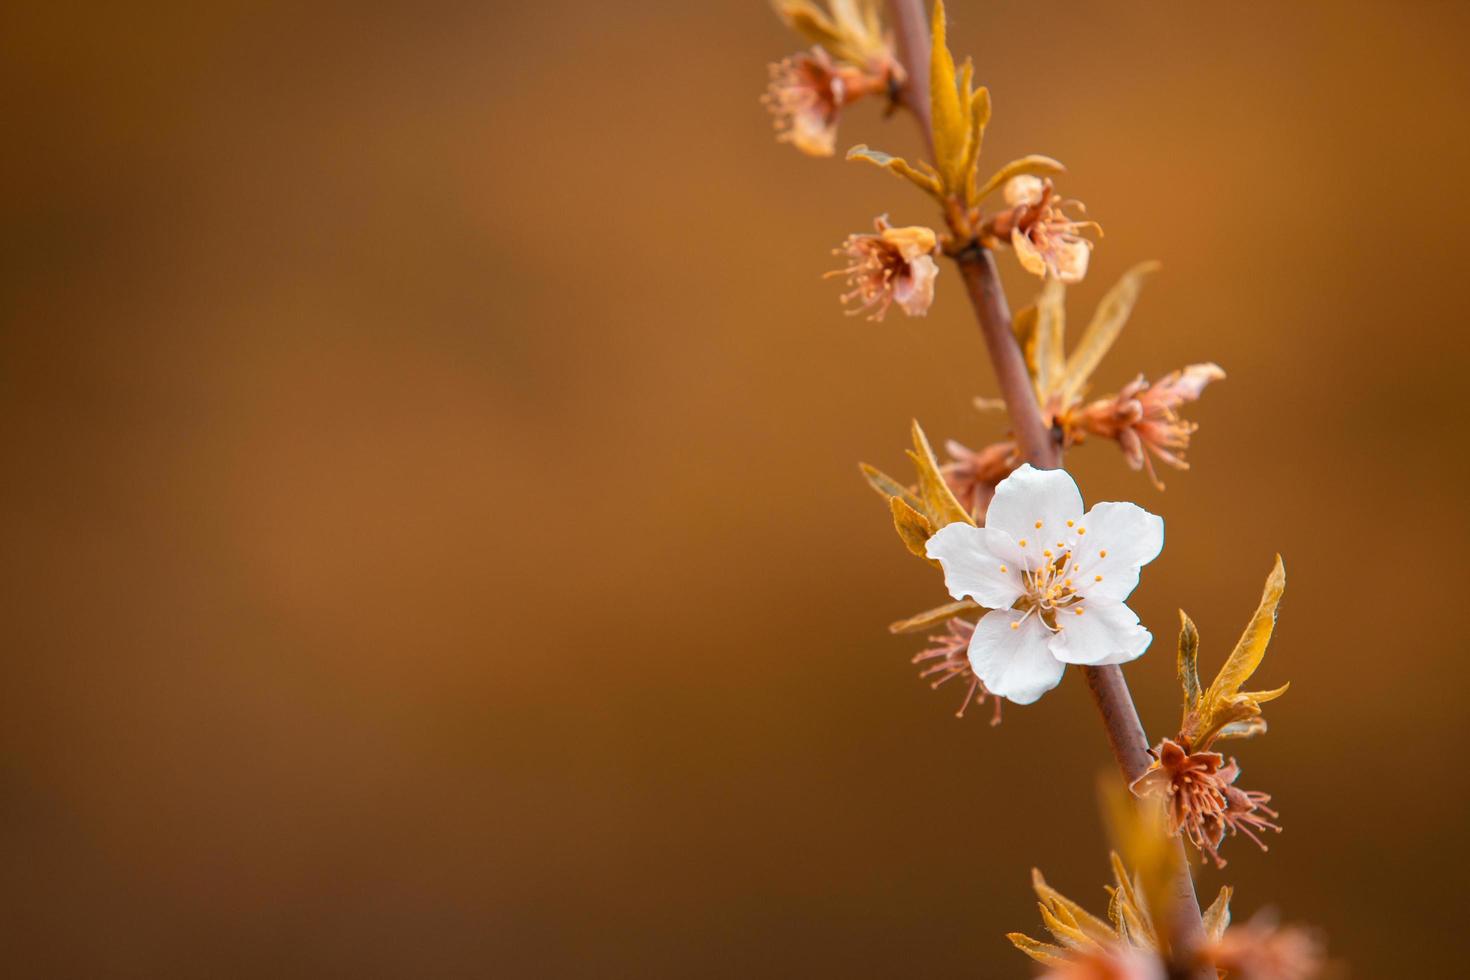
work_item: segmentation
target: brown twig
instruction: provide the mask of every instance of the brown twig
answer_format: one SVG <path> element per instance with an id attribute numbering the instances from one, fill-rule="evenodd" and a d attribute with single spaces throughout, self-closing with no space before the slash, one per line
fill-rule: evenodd
<path id="1" fill-rule="evenodd" d="M 992 253 L 976 241 L 952 255 L 964 280 L 1023 456 L 1034 466 L 1044 469 L 1061 467 L 1061 446 L 1044 423 L 1019 345 L 1014 337 L 1010 312 Z M 1144 772 L 1151 762 L 1148 741 L 1120 666 L 1083 667 L 1115 759 L 1125 779 L 1130 783 Z M 929 35 L 921 0 L 889 0 L 901 60 L 909 73 L 904 104 L 914 112 L 932 148 L 932 136 L 928 101 Z M 1190 966 L 1207 938 L 1182 839 L 1178 844 L 1180 872 L 1175 883 L 1174 959 L 1176 976 L 1199 980 L 1213 980 L 1214 969 Z"/>

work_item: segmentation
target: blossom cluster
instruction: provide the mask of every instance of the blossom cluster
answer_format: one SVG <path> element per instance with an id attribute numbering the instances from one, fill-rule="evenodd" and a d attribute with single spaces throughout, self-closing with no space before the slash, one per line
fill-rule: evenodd
<path id="1" fill-rule="evenodd" d="M 844 156 L 899 177 L 939 209 L 938 229 L 875 218 L 872 230 L 849 234 L 835 250 L 846 312 L 881 322 L 895 307 L 908 317 L 923 317 L 934 307 L 941 258 L 958 265 L 981 323 L 1012 424 L 975 448 L 950 438 L 942 463 L 917 421 L 911 427 L 913 479 L 899 479 L 864 463 L 862 474 L 883 500 L 904 549 L 938 571 L 950 601 L 893 623 L 892 633 L 929 635 L 912 660 L 931 687 L 960 688 L 959 717 L 972 705 L 992 701 L 991 725 L 1000 723 L 1002 702 L 1030 706 L 1061 683 L 1070 664 L 1101 678 L 1148 652 L 1154 636 L 1128 604 L 1147 566 L 1161 555 L 1165 520 L 1134 502 L 1106 501 L 1086 506 L 1077 482 L 1060 464 L 1061 454 L 1100 439 L 1116 443 L 1126 464 L 1163 490 L 1157 464 L 1182 471 L 1198 425 L 1182 413 L 1226 372 L 1203 360 L 1148 379 L 1135 369 L 1115 391 L 1094 394 L 1094 377 L 1106 361 L 1158 262 L 1135 264 L 1103 295 L 1074 344 L 1067 340 L 1067 289 L 1088 276 L 1102 231 L 1081 202 L 1062 195 L 1056 184 L 1067 168 L 1047 155 L 1027 154 L 983 175 L 980 163 L 993 103 L 969 59 L 957 65 L 949 49 L 943 0 L 934 2 L 927 90 L 897 56 L 916 57 L 912 22 L 897 45 L 875 0 L 774 0 L 777 13 L 811 47 L 773 64 L 764 102 L 775 118 L 777 139 L 811 156 L 835 156 L 843 110 L 862 99 L 882 98 L 889 113 L 910 109 L 923 126 L 928 159 L 909 160 L 857 143 Z M 1115 853 L 1107 919 L 1094 916 L 1034 876 L 1047 942 L 1012 933 L 1012 943 L 1045 966 L 1049 978 L 1136 980 L 1224 974 L 1235 980 L 1308 980 L 1324 967 L 1320 944 L 1311 934 L 1257 918 L 1231 927 L 1229 887 L 1200 915 L 1206 938 L 1188 938 L 1178 927 L 1176 878 L 1187 874 L 1186 847 L 1222 868 L 1225 840 L 1242 835 L 1266 850 L 1263 834 L 1282 830 L 1270 794 L 1238 786 L 1241 764 L 1216 750 L 1221 741 L 1259 736 L 1267 730 L 1261 707 L 1287 691 L 1243 689 L 1263 663 L 1286 582 L 1279 556 L 1245 632 L 1207 687 L 1199 676 L 1199 633 L 1183 611 L 1177 664 L 1184 708 L 1177 733 L 1150 744 L 1134 721 L 1133 759 L 1148 751 L 1149 766 L 1124 762 L 1129 796 L 1112 823 L 1133 870 Z M 1035 299 L 1010 316 L 990 257 L 1006 251 L 1040 284 Z M 893 5 L 917 14 L 919 0 L 900 0 Z"/>

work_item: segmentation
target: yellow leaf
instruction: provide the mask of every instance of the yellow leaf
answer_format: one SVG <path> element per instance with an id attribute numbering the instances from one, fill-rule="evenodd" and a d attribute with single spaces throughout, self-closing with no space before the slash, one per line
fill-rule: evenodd
<path id="1" fill-rule="evenodd" d="M 1068 405 L 1080 397 L 1093 373 L 1120 333 L 1136 302 L 1145 277 L 1160 267 L 1159 262 L 1149 261 L 1133 266 L 1104 296 L 1066 365 L 1061 391 L 1064 400 Z"/>
<path id="2" fill-rule="evenodd" d="M 1088 912 L 1080 905 L 1048 885 L 1039 869 L 1032 869 L 1033 890 L 1042 902 L 1057 907 L 1064 908 L 1087 936 L 1099 942 L 1105 943 L 1110 941 L 1114 934 L 1109 924 Z"/>
<path id="3" fill-rule="evenodd" d="M 937 564 L 926 556 L 926 543 L 934 529 L 926 518 L 911 507 L 899 497 L 894 497 L 889 500 L 895 526 L 901 539 L 911 553 Z"/>
<path id="4" fill-rule="evenodd" d="M 1059 162 L 1043 155 L 1029 155 L 1007 164 L 994 174 L 975 192 L 974 201 L 980 201 L 1015 176 L 1028 175 L 1046 176 L 1065 172 L 1066 168 Z"/>
<path id="5" fill-rule="evenodd" d="M 1267 579 L 1260 604 L 1236 646 L 1204 696 L 1207 703 L 1221 703 L 1239 692 L 1242 685 L 1251 677 L 1262 661 L 1274 630 L 1278 606 L 1284 592 L 1285 578 L 1284 564 L 1278 554 L 1271 574 Z M 1271 696 L 1278 696 L 1285 691 L 1283 687 Z"/>
<path id="6" fill-rule="evenodd" d="M 1184 696 L 1184 708 L 1186 715 L 1197 707 L 1201 694 L 1201 684 L 1198 672 L 1198 654 L 1199 638 L 1197 628 L 1184 611 L 1180 609 L 1181 627 L 1178 652 L 1178 673 Z"/>
<path id="7" fill-rule="evenodd" d="M 937 167 L 944 179 L 946 190 L 953 191 L 961 188 L 967 176 L 963 172 L 971 123 L 963 109 L 956 83 L 956 66 L 947 45 L 944 0 L 936 0 L 932 20 L 932 46 L 930 88 L 932 133 Z"/>
<path id="8" fill-rule="evenodd" d="M 1008 933 L 1006 938 L 1018 949 L 1036 961 L 1049 966 L 1065 966 L 1069 961 L 1068 951 L 1061 947 L 1033 939 L 1020 933 Z"/>
<path id="9" fill-rule="evenodd" d="M 967 203 L 972 206 L 978 202 L 974 177 L 977 171 L 979 157 L 982 151 L 984 135 L 991 116 L 991 102 L 988 88 L 982 86 L 974 92 L 971 102 L 970 118 L 971 126 L 967 156 L 963 170 L 968 177 L 965 189 Z"/>
<path id="10" fill-rule="evenodd" d="M 956 617 L 983 608 L 971 600 L 965 599 L 925 611 L 907 619 L 893 623 L 888 628 L 891 633 L 898 634 L 916 632 L 936 626 Z"/>
<path id="11" fill-rule="evenodd" d="M 870 148 L 860 143 L 847 151 L 846 159 L 864 161 L 883 168 L 911 182 L 927 193 L 938 198 L 942 198 L 942 189 L 940 181 L 935 176 L 922 172 L 909 164 L 906 160 Z"/>
<path id="12" fill-rule="evenodd" d="M 835 53 L 842 46 L 841 35 L 836 25 L 820 7 L 808 0 L 777 0 L 773 5 L 777 13 L 786 24 L 809 42 L 820 45 Z"/>
<path id="13" fill-rule="evenodd" d="M 865 479 L 872 488 L 886 499 L 894 497 L 900 497 L 917 510 L 923 505 L 910 489 L 876 468 L 866 463 L 860 463 L 860 469 Z"/>
<path id="14" fill-rule="evenodd" d="M 1038 320 L 1038 310 L 1033 304 L 1016 311 L 1012 320 L 1012 328 L 1013 334 L 1026 359 L 1028 369 L 1034 379 L 1037 372 L 1035 357 L 1036 329 Z"/>
<path id="15" fill-rule="evenodd" d="M 1035 360 L 1033 371 L 1038 402 L 1044 409 L 1058 392 L 1064 369 L 1063 351 L 1065 327 L 1065 285 L 1055 277 L 1048 279 L 1037 302 L 1037 321 L 1035 335 Z"/>
<path id="16" fill-rule="evenodd" d="M 963 522 L 973 526 L 975 522 L 971 516 L 958 502 L 944 480 L 931 447 L 919 423 L 915 420 L 910 428 L 915 449 L 908 453 L 918 471 L 919 493 L 925 514 L 935 529 L 957 522 Z"/>

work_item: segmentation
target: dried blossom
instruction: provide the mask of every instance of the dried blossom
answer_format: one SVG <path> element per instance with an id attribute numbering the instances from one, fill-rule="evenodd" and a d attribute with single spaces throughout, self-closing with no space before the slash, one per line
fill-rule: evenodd
<path id="1" fill-rule="evenodd" d="M 1151 753 L 1156 761 L 1130 787 L 1137 796 L 1161 798 L 1167 806 L 1171 832 L 1189 840 L 1202 854 L 1225 866 L 1218 850 L 1226 835 L 1244 834 L 1266 851 L 1260 832 L 1281 830 L 1266 793 L 1235 787 L 1241 770 L 1234 759 L 1225 765 L 1223 755 L 1210 750 L 1219 739 L 1252 737 L 1267 730 L 1260 706 L 1286 692 L 1286 686 L 1271 691 L 1245 692 L 1240 689 L 1262 662 L 1274 628 L 1277 609 L 1284 590 L 1284 567 L 1278 556 L 1253 619 L 1208 689 L 1202 688 L 1197 669 L 1199 637 L 1193 622 L 1181 611 L 1178 671 L 1184 694 L 1184 717 L 1177 738 L 1163 740 Z"/>
<path id="2" fill-rule="evenodd" d="M 859 304 L 848 312 L 852 315 L 867 313 L 870 320 L 881 321 L 891 305 L 896 303 L 908 316 L 924 316 L 932 303 L 938 267 L 933 257 L 937 238 L 932 230 L 921 226 L 892 227 L 884 215 L 875 220 L 876 233 L 851 234 L 834 254 L 847 257 L 848 265 L 842 269 L 827 273 L 827 277 L 844 277 L 851 290 L 841 296 L 842 302 Z"/>
<path id="3" fill-rule="evenodd" d="M 1067 416 L 1065 426 L 1075 440 L 1084 432 L 1117 440 L 1130 466 L 1137 471 L 1145 467 L 1155 487 L 1164 488 L 1153 467 L 1152 456 L 1179 470 L 1189 469 L 1183 455 L 1198 424 L 1181 419 L 1177 410 L 1185 403 L 1197 400 L 1207 384 L 1225 378 L 1225 372 L 1213 363 L 1201 363 L 1177 370 L 1151 385 L 1141 375 L 1116 395 L 1098 400 Z"/>
<path id="4" fill-rule="evenodd" d="M 1009 209 L 994 215 L 984 228 L 984 237 L 995 244 L 1007 240 L 1015 250 L 1018 260 L 1026 271 L 1043 278 L 1050 276 L 1063 283 L 1077 283 L 1085 277 L 1093 243 L 1082 235 L 1085 231 L 1101 234 L 1101 228 L 1096 222 L 1071 216 L 1068 209 L 1085 214 L 1085 206 L 1075 200 L 1058 198 L 1052 180 L 1031 174 L 1022 174 L 1009 178 L 1003 192 Z"/>
<path id="5" fill-rule="evenodd" d="M 1320 975 L 1325 965 L 1325 959 L 1320 941 L 1310 931 L 1297 927 L 1278 927 L 1267 917 L 1257 915 L 1251 922 L 1230 928 L 1204 951 L 1205 959 L 1233 980 L 1309 980 Z"/>
<path id="6" fill-rule="evenodd" d="M 762 100 L 772 114 L 779 142 L 787 142 L 810 156 L 830 156 L 834 154 L 839 114 L 843 107 L 867 95 L 888 90 L 888 76 L 876 76 L 861 68 L 836 64 L 823 48 L 815 47 L 809 52 L 794 55 L 771 65 L 768 89 Z"/>
<path id="7" fill-rule="evenodd" d="M 911 663 L 924 666 L 919 675 L 921 679 L 935 678 L 930 683 L 931 689 L 937 689 L 948 681 L 959 678 L 966 689 L 955 717 L 962 717 L 970 703 L 982 704 L 991 694 L 970 667 L 967 652 L 975 626 L 973 622 L 955 617 L 947 622 L 946 631 L 929 637 L 932 645 L 914 656 Z M 994 708 L 991 726 L 1001 723 L 1002 700 L 993 696 Z"/>
<path id="8" fill-rule="evenodd" d="M 1234 759 L 1226 766 L 1222 754 L 1208 751 L 1188 752 L 1174 740 L 1166 739 L 1152 752 L 1157 762 L 1131 786 L 1133 792 L 1141 797 L 1154 796 L 1165 800 L 1171 833 L 1185 836 L 1201 853 L 1213 859 L 1218 868 L 1227 863 L 1218 852 L 1226 834 L 1244 833 L 1264 851 L 1268 849 L 1256 832 L 1270 829 L 1280 833 L 1281 828 L 1268 819 L 1280 816 L 1267 805 L 1271 797 L 1263 792 L 1243 790 L 1233 786 L 1241 771 Z"/>
<path id="9" fill-rule="evenodd" d="M 815 45 L 809 52 L 794 55 L 770 66 L 771 78 L 763 101 L 774 116 L 779 139 L 812 156 L 832 156 L 834 151 L 840 109 L 868 95 L 895 93 L 906 75 L 893 57 L 891 39 L 884 33 L 875 0 L 834 0 L 825 10 L 809 0 L 778 0 L 775 10 L 790 27 Z"/>
<path id="10" fill-rule="evenodd" d="M 1093 435 L 1117 440 L 1132 468 L 1146 469 L 1154 486 L 1163 489 L 1152 460 L 1156 457 L 1172 467 L 1188 469 L 1182 456 L 1198 426 L 1180 417 L 1179 410 L 1185 403 L 1197 400 L 1207 385 L 1226 376 L 1215 363 L 1196 364 L 1170 374 L 1151 386 L 1141 377 L 1118 393 L 1084 405 L 1083 400 L 1093 375 L 1126 324 L 1146 278 L 1158 265 L 1149 261 L 1131 268 L 1105 295 L 1072 352 L 1064 351 L 1066 330 L 1065 289 L 1060 280 L 1049 280 L 1035 304 L 1018 312 L 1016 322 L 1044 421 L 1060 431 L 1064 447 L 1076 446 Z"/>
<path id="11" fill-rule="evenodd" d="M 978 521 L 982 522 L 996 488 L 1020 463 L 1016 442 L 1009 441 L 992 444 L 979 451 L 973 451 L 952 439 L 944 444 L 951 461 L 940 467 L 945 481 L 961 505 Z"/>
<path id="12" fill-rule="evenodd" d="M 984 528 L 957 521 L 940 528 L 927 540 L 926 556 L 941 563 L 949 591 L 955 600 L 969 598 L 989 610 L 976 626 L 968 652 L 973 670 L 991 692 L 1020 704 L 1031 704 L 1060 682 L 1066 664 L 1099 665 L 1127 663 L 1144 653 L 1153 637 L 1124 602 L 1137 584 L 1141 567 L 1156 558 L 1163 546 L 1163 520 L 1130 503 L 1103 502 L 1084 513 L 1081 494 L 1072 478 L 1063 470 L 1038 470 L 1025 463 L 999 484 L 988 509 Z"/>

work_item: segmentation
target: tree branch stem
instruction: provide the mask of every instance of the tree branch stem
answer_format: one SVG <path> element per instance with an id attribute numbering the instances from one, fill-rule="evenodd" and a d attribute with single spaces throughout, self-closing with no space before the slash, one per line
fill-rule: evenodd
<path id="1" fill-rule="evenodd" d="M 1042 418 L 1021 349 L 1013 334 L 1011 315 L 992 253 L 975 241 L 953 256 L 966 286 L 1021 452 L 1028 462 L 1040 469 L 1061 467 L 1062 448 Z M 1082 668 L 1110 745 L 1124 779 L 1130 784 L 1150 766 L 1149 744 L 1121 669 L 1112 665 Z M 928 93 L 930 38 L 922 0 L 888 0 L 901 60 L 908 73 L 904 93 L 904 105 L 913 111 L 932 154 L 933 143 Z M 1191 980 L 1213 980 L 1214 969 L 1195 967 L 1196 954 L 1207 939 L 1183 841 L 1176 838 L 1180 870 L 1175 882 L 1176 907 L 1173 926 L 1173 975 Z"/>

